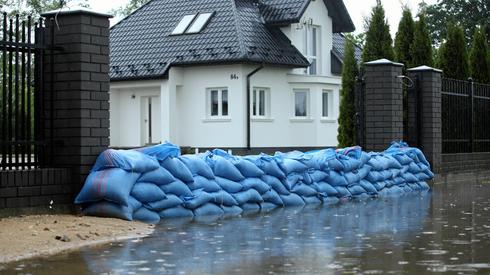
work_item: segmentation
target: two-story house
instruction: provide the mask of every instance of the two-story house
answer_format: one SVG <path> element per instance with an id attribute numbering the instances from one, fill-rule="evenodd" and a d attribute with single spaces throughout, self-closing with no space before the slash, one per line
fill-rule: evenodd
<path id="1" fill-rule="evenodd" d="M 111 146 L 139 146 L 168 140 L 179 145 L 201 148 L 311 148 L 337 145 L 340 77 L 339 68 L 342 50 L 334 50 L 334 34 L 337 42 L 344 38 L 336 33 L 354 31 L 354 26 L 342 0 L 152 0 L 114 26 L 110 31 L 111 47 L 111 77 L 110 98 Z"/>

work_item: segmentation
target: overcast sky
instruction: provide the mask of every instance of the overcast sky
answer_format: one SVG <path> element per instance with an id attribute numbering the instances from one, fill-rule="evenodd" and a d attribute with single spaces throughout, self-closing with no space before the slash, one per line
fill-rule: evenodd
<path id="1" fill-rule="evenodd" d="M 415 15 L 418 8 L 418 4 L 424 0 L 382 0 L 383 5 L 384 5 L 390 26 L 390 29 L 393 36 L 396 32 L 401 15 L 401 9 L 402 3 L 406 3 L 412 10 Z M 351 17 L 356 26 L 356 33 L 363 32 L 363 17 L 370 15 L 371 8 L 376 4 L 376 0 L 344 0 Z M 109 1 L 93 0 L 89 0 L 92 9 L 101 12 L 108 12 L 125 4 L 129 1 L 127 0 L 113 0 Z M 426 3 L 431 4 L 437 2 L 437 0 L 425 0 Z M 116 18 L 113 22 L 114 23 L 120 18 Z"/>

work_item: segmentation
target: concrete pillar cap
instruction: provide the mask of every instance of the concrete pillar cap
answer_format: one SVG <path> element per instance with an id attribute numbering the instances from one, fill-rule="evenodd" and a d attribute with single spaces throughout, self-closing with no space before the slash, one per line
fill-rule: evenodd
<path id="1" fill-rule="evenodd" d="M 376 60 L 364 63 L 366 65 L 389 65 L 400 66 L 404 66 L 402 63 L 398 63 L 391 61 L 387 59 L 379 59 L 377 60 Z"/>
<path id="2" fill-rule="evenodd" d="M 67 7 L 60 9 L 49 11 L 41 14 L 41 16 L 46 17 L 53 17 L 57 15 L 76 14 L 84 14 L 103 17 L 110 18 L 114 16 L 106 13 L 98 12 L 97 12 L 87 8 L 78 6 L 76 7 Z"/>
<path id="3" fill-rule="evenodd" d="M 440 73 L 444 72 L 442 70 L 434 68 L 424 65 L 409 69 L 406 71 L 414 72 L 427 71 L 431 71 Z"/>

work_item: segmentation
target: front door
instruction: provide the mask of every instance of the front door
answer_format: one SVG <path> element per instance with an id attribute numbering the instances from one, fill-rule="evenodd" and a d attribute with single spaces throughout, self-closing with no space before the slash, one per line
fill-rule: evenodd
<path id="1" fill-rule="evenodd" d="M 159 113 L 160 105 L 159 96 L 148 96 L 141 98 L 141 119 L 142 117 L 141 126 L 142 124 L 141 135 L 142 145 L 156 144 L 161 142 L 160 123 L 160 117 Z"/>

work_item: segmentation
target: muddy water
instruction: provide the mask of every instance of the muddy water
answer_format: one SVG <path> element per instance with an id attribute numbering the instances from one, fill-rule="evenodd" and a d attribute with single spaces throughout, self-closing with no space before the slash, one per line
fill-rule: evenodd
<path id="1" fill-rule="evenodd" d="M 342 273 L 385 274 L 419 274 L 447 272 L 457 274 L 490 274 L 490 180 L 471 183 L 443 184 L 435 185 L 431 193 L 405 196 L 398 198 L 348 202 L 333 206 L 311 207 L 300 209 L 279 209 L 265 213 L 218 219 L 202 219 L 197 221 L 179 220 L 162 222 L 151 237 L 112 244 L 96 248 L 88 248 L 72 253 L 20 262 L 0 267 L 0 273 L 47 274 L 109 273 L 116 274 L 330 274 Z"/>

